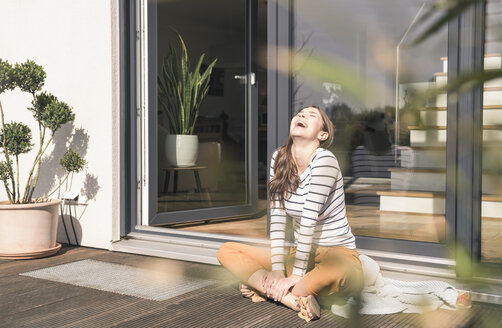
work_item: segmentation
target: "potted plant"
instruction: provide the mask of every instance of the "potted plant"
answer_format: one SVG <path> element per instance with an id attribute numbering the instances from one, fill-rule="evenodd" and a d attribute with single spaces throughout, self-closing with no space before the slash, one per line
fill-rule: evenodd
<path id="1" fill-rule="evenodd" d="M 0 164 L 0 179 L 3 183 L 8 200 L 0 201 L 0 258 L 34 258 L 52 255 L 62 246 L 56 242 L 58 215 L 58 208 L 62 201 L 50 198 L 68 178 L 70 173 L 80 171 L 86 164 L 79 154 L 69 147 L 60 162 L 66 174 L 55 189 L 44 197 L 34 198 L 33 194 L 37 185 L 43 156 L 54 137 L 55 132 L 64 124 L 73 120 L 75 116 L 70 106 L 59 100 L 52 94 L 40 91 L 45 81 L 46 73 L 41 66 L 30 60 L 20 64 L 11 65 L 6 61 L 0 59 L 0 95 L 5 92 L 17 88 L 32 95 L 31 107 L 27 109 L 31 111 L 39 129 L 39 141 L 35 158 L 26 177 L 26 185 L 21 186 L 20 179 L 21 173 L 19 162 L 23 154 L 29 153 L 35 146 L 31 141 L 31 129 L 22 122 L 6 122 L 3 108 L 0 101 L 0 150 L 3 154 Z"/>
<path id="2" fill-rule="evenodd" d="M 205 54 L 201 55 L 194 70 L 191 73 L 186 46 L 180 34 L 177 34 L 181 44 L 181 58 L 179 58 L 174 46 L 170 45 L 168 54 L 164 57 L 162 70 L 158 77 L 159 93 L 159 102 L 168 119 L 170 132 L 166 137 L 165 144 L 165 150 L 168 164 L 175 167 L 185 167 L 195 165 L 198 154 L 198 139 L 197 135 L 193 135 L 195 125 L 201 103 L 205 97 L 209 89 L 209 82 L 211 73 L 217 59 L 207 66 L 204 72 L 201 72 L 201 68 Z"/>

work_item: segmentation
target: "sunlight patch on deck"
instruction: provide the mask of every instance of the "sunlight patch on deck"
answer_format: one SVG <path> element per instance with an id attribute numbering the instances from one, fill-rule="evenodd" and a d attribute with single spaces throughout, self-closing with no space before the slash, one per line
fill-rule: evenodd
<path id="1" fill-rule="evenodd" d="M 20 275 L 63 283 L 131 296 L 158 301 L 166 300 L 216 283 L 216 281 L 196 278 L 192 278 L 181 275 L 166 275 L 162 277 L 158 272 L 151 270 L 129 266 L 87 259 L 32 271 L 20 274 Z"/>

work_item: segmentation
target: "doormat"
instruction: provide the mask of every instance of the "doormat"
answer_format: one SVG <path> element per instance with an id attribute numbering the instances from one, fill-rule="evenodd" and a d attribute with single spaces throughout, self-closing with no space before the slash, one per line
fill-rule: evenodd
<path id="1" fill-rule="evenodd" d="M 169 299 L 200 288 L 214 284 L 216 281 L 179 276 L 167 275 L 162 278 L 156 271 L 123 265 L 93 260 L 88 259 L 36 270 L 20 274 L 20 275 L 63 283 L 131 296 L 139 297 L 150 300 L 161 301 Z"/>

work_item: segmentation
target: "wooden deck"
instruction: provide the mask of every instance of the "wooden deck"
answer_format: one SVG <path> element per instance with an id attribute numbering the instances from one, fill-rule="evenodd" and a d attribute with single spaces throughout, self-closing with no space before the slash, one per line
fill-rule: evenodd
<path id="1" fill-rule="evenodd" d="M 500 327 L 502 320 L 502 307 L 476 304 L 469 310 L 448 311 L 444 310 L 436 311 L 426 315 L 404 314 L 368 316 L 363 314 L 353 321 L 337 317 L 327 310 L 323 311 L 321 319 L 307 324 L 292 311 L 274 302 L 254 303 L 240 296 L 236 288 L 236 280 L 221 267 L 93 249 L 81 247 L 64 247 L 59 253 L 52 257 L 34 260 L 0 260 L 0 327 L 181 327 L 439 327 Z M 155 301 L 82 287 L 21 276 L 20 273 L 76 261 L 90 259 L 165 272 L 165 276 L 156 279 L 168 279 L 170 273 L 174 272 L 189 277 L 202 277 L 217 280 L 217 284 L 183 294 L 165 301 Z"/>

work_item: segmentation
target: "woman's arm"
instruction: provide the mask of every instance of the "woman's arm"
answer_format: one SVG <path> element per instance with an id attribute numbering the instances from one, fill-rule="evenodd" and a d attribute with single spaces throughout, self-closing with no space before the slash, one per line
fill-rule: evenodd
<path id="1" fill-rule="evenodd" d="M 270 211 L 271 219 L 270 228 L 271 250 L 272 271 L 285 271 L 285 241 L 286 219 L 287 219 L 285 211 L 280 205 L 278 201 L 270 202 Z M 273 179 L 274 175 L 274 164 L 278 151 L 275 151 L 271 160 L 270 175 L 269 179 Z"/>
<path id="2" fill-rule="evenodd" d="M 312 248 L 313 236 L 319 213 L 321 208 L 325 205 L 330 192 L 335 187 L 340 169 L 337 161 L 334 155 L 328 151 L 322 151 L 311 165 L 311 176 L 305 203 L 304 203 L 297 240 L 296 258 L 292 274 L 299 276 L 305 275 L 310 254 Z"/>

